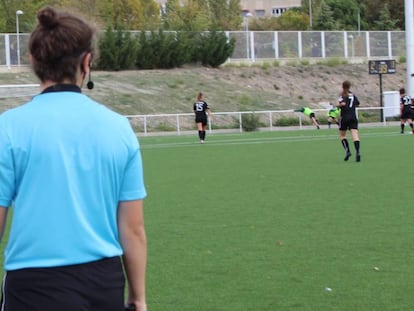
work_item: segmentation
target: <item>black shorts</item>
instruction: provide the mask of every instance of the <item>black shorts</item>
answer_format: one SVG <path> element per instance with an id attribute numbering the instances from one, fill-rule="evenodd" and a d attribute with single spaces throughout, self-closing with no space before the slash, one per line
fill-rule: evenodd
<path id="1" fill-rule="evenodd" d="M 358 128 L 358 120 L 355 118 L 341 118 L 341 120 L 339 122 L 339 129 L 340 131 L 344 131 L 353 129 L 357 130 Z"/>
<path id="2" fill-rule="evenodd" d="M 311 112 L 313 113 L 310 113 L 309 118 L 311 119 L 315 117 L 315 113 Z"/>
<path id="3" fill-rule="evenodd" d="M 207 124 L 207 116 L 203 115 L 196 115 L 195 119 L 195 123 L 202 123 L 203 126 L 206 126 Z"/>
<path id="4" fill-rule="evenodd" d="M 402 120 L 412 119 L 412 112 L 409 110 L 405 110 L 405 108 L 402 112 L 401 117 Z"/>
<path id="5" fill-rule="evenodd" d="M 84 264 L 47 268 L 31 268 L 15 270 L 6 272 L 3 282 L 3 286 L 1 306 L 1 310 L 8 311 L 57 311 L 73 311 L 77 310 L 88 311 L 124 311 L 124 287 L 125 281 L 121 261 L 119 257 L 115 257 Z"/>

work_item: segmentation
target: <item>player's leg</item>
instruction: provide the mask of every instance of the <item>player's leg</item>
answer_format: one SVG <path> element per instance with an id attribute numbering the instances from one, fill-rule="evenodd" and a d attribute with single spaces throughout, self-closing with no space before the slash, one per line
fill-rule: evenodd
<path id="1" fill-rule="evenodd" d="M 348 160 L 351 155 L 350 148 L 349 150 L 349 145 L 348 141 L 346 137 L 346 131 L 348 130 L 349 126 L 347 121 L 342 119 L 340 121 L 339 127 L 340 139 L 343 149 L 344 147 L 345 153 L 344 161 L 348 161 Z"/>
<path id="2" fill-rule="evenodd" d="M 317 121 L 314 113 L 312 113 L 309 115 L 311 122 L 312 120 L 312 123 L 318 128 L 316 129 L 320 129 L 318 121 Z"/>
<path id="3" fill-rule="evenodd" d="M 202 122 L 197 122 L 196 125 L 197 125 L 198 135 L 200 142 L 203 140 L 202 135 L 203 127 Z"/>
<path id="4" fill-rule="evenodd" d="M 351 155 L 350 148 L 349 150 L 349 145 L 348 141 L 346 137 L 346 130 L 340 130 L 340 138 L 343 149 L 344 147 L 345 153 L 344 161 L 348 161 L 348 160 Z"/>
<path id="5" fill-rule="evenodd" d="M 408 118 L 407 121 L 410 127 L 413 134 L 414 134 L 414 129 L 413 120 L 410 118 Z"/>
<path id="6" fill-rule="evenodd" d="M 402 134 L 404 133 L 405 123 L 405 119 L 401 118 L 400 121 L 400 133 Z"/>
<path id="7" fill-rule="evenodd" d="M 361 161 L 360 148 L 360 142 L 358 129 L 353 128 L 352 130 L 351 128 L 351 133 L 354 144 L 355 149 L 356 153 L 356 161 L 359 162 Z"/>
<path id="8" fill-rule="evenodd" d="M 205 122 L 203 122 L 202 125 L 202 135 L 201 142 L 204 143 L 206 136 L 206 127 L 207 123 Z"/>

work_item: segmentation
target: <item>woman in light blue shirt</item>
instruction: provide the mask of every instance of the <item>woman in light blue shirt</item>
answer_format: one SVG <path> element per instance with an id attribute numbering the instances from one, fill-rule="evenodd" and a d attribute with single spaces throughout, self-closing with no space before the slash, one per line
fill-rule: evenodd
<path id="1" fill-rule="evenodd" d="M 40 93 L 27 103 L 3 113 L 0 118 L 0 231 L 4 230 L 8 209 L 13 209 L 10 228 L 10 233 L 5 252 L 5 271 L 1 310 L 43 310 L 83 310 L 118 311 L 124 309 L 124 268 L 129 287 L 129 292 L 126 303 L 133 305 L 140 311 L 146 311 L 145 291 L 146 245 L 143 211 L 143 200 L 147 194 L 144 184 L 140 146 L 128 120 L 82 94 L 81 88 L 89 75 L 93 52 L 92 46 L 94 31 L 88 24 L 76 16 L 46 7 L 37 13 L 38 23 L 29 39 L 29 51 L 33 69 L 40 81 Z"/>

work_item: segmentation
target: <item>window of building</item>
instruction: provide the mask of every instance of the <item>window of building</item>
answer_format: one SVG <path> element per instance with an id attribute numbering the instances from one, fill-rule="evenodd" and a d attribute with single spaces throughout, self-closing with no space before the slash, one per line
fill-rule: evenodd
<path id="1" fill-rule="evenodd" d="M 265 10 L 256 10 L 255 13 L 256 17 L 265 17 Z"/>
<path id="2" fill-rule="evenodd" d="M 283 13 L 287 11 L 287 8 L 272 8 L 272 15 L 277 17 L 282 15 Z"/>

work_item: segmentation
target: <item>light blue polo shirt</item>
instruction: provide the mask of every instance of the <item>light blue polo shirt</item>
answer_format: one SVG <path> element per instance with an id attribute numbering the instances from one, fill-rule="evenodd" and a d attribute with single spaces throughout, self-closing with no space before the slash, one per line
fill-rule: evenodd
<path id="1" fill-rule="evenodd" d="M 12 270 L 30 267 L 49 267 L 84 263 L 122 254 L 122 249 L 118 240 L 117 219 L 117 209 L 119 201 L 142 199 L 146 196 L 139 143 L 126 118 L 95 102 L 80 92 L 72 91 L 61 91 L 40 94 L 24 105 L 5 112 L 0 116 L 0 206 L 8 207 L 13 205 L 13 215 L 10 234 L 5 253 L 5 270 Z"/>

